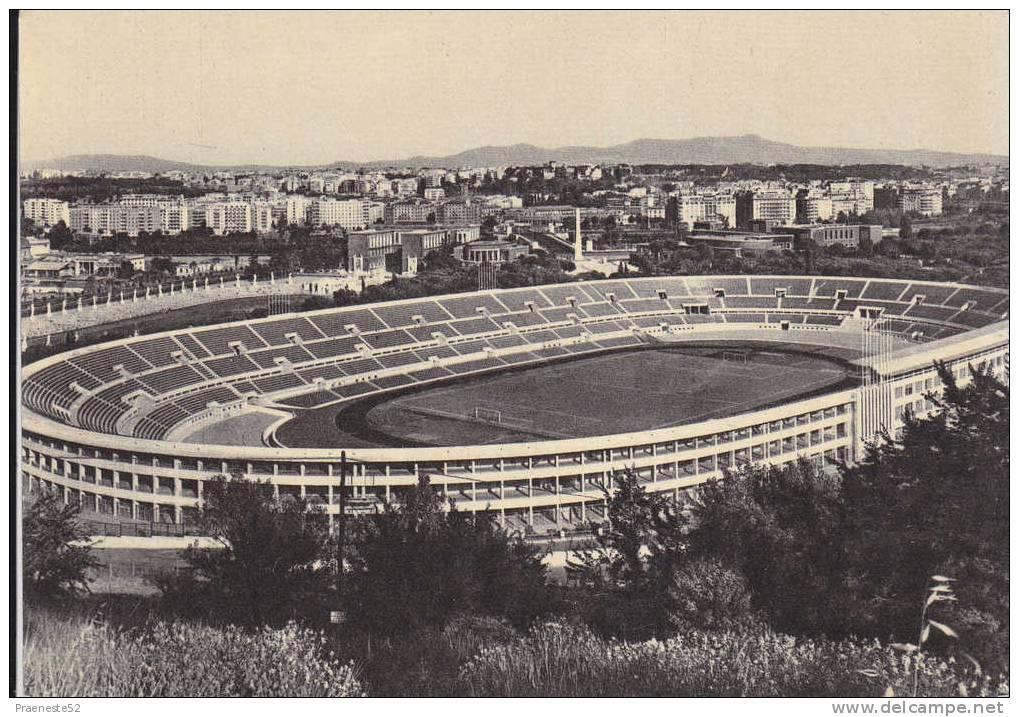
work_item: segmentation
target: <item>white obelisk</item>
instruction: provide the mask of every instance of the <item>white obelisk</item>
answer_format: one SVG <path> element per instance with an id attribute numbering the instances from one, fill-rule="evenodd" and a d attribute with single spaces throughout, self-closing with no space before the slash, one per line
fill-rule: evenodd
<path id="1" fill-rule="evenodd" d="M 583 259 L 581 229 L 581 225 L 580 212 L 579 208 L 575 208 L 575 231 L 574 254 L 574 261 L 578 262 Z"/>

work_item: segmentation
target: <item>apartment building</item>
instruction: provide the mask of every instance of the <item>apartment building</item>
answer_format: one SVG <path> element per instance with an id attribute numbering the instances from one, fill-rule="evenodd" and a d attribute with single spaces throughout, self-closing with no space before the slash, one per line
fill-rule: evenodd
<path id="1" fill-rule="evenodd" d="M 734 195 L 715 193 L 704 194 L 687 194 L 670 197 L 665 206 L 664 217 L 668 223 L 674 225 L 685 224 L 688 229 L 693 227 L 695 222 L 706 221 L 722 221 L 730 227 L 736 227 L 736 201 Z"/>
<path id="2" fill-rule="evenodd" d="M 266 202 L 258 202 L 251 205 L 251 211 L 253 230 L 258 233 L 267 233 L 272 231 L 274 223 L 273 206 Z"/>
<path id="3" fill-rule="evenodd" d="M 308 222 L 314 226 L 338 226 L 348 230 L 355 229 L 362 229 L 368 224 L 365 205 L 369 203 L 360 199 L 341 200 L 335 199 L 320 199 L 313 202 L 308 209 Z"/>
<path id="4" fill-rule="evenodd" d="M 428 222 L 430 217 L 434 220 L 437 214 L 437 208 L 435 204 L 422 200 L 412 200 L 389 203 L 385 205 L 384 218 L 386 224 L 416 224 Z"/>
<path id="5" fill-rule="evenodd" d="M 79 205 L 69 208 L 69 227 L 74 231 L 108 236 L 118 234 L 125 234 L 129 236 L 137 236 L 143 232 L 152 234 L 163 229 L 161 208 L 156 206 L 144 206 L 130 207 L 114 204 L 110 205 Z"/>
<path id="6" fill-rule="evenodd" d="M 898 198 L 899 208 L 904 212 L 914 212 L 924 216 L 936 216 L 943 213 L 943 200 L 942 189 L 935 187 L 902 187 Z"/>
<path id="7" fill-rule="evenodd" d="M 738 226 L 747 226 L 752 220 L 765 220 L 780 226 L 788 225 L 795 222 L 796 214 L 796 200 L 790 192 L 782 190 L 744 190 L 736 193 L 736 220 Z"/>
<path id="8" fill-rule="evenodd" d="M 160 231 L 165 234 L 172 235 L 178 234 L 189 229 L 190 225 L 190 216 L 189 209 L 186 203 L 181 200 L 176 202 L 168 202 L 157 206 L 160 212 Z"/>
<path id="9" fill-rule="evenodd" d="M 447 225 L 462 225 L 479 223 L 482 219 L 481 206 L 476 202 L 469 199 L 455 199 L 443 203 L 438 208 L 436 215 L 436 222 Z"/>
<path id="10" fill-rule="evenodd" d="M 308 221 L 308 214 L 311 206 L 315 200 L 303 195 L 291 195 L 286 198 L 285 203 L 285 215 L 287 224 L 293 224 L 297 225 L 304 224 Z"/>
<path id="11" fill-rule="evenodd" d="M 23 201 L 23 216 L 38 224 L 45 226 L 53 226 L 62 221 L 69 226 L 70 222 L 69 202 L 47 198 L 30 198 Z"/>
<path id="12" fill-rule="evenodd" d="M 834 217 L 832 198 L 821 193 L 803 189 L 798 192 L 796 200 L 796 224 L 811 224 L 830 220 Z"/>
<path id="13" fill-rule="evenodd" d="M 213 234 L 219 236 L 230 233 L 245 233 L 253 231 L 252 207 L 250 203 L 242 201 L 228 201 L 209 204 L 205 208 L 205 225 L 212 230 Z"/>

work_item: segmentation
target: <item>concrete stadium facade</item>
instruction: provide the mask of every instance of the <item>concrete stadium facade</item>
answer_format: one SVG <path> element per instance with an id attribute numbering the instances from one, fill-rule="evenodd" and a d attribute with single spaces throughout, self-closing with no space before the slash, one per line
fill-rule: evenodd
<path id="1" fill-rule="evenodd" d="M 880 429 L 896 430 L 906 409 L 922 414 L 933 406 L 926 395 L 939 387 L 934 361 L 944 361 L 963 383 L 972 366 L 986 366 L 1008 380 L 1008 292 L 954 284 L 843 277 L 644 277 L 500 290 L 335 309 L 131 338 L 55 356 L 27 366 L 22 374 L 21 471 L 27 489 L 57 491 L 64 499 L 116 520 L 183 524 L 195 520 L 205 481 L 223 473 L 271 483 L 280 495 L 300 496 L 323 506 L 330 521 L 339 513 L 340 449 L 278 447 L 267 428 L 265 446 L 212 445 L 177 440 L 186 430 L 257 410 L 287 416 L 276 401 L 326 392 L 344 399 L 443 381 L 541 360 L 655 344 L 712 341 L 763 341 L 859 349 L 861 384 L 726 417 L 647 431 L 586 438 L 459 446 L 349 448 L 348 502 L 359 509 L 371 509 L 411 488 L 423 472 L 462 511 L 494 510 L 508 529 L 540 534 L 577 529 L 604 518 L 604 488 L 616 471 L 633 470 L 647 489 L 676 497 L 742 463 L 784 464 L 801 459 L 854 461 Z"/>

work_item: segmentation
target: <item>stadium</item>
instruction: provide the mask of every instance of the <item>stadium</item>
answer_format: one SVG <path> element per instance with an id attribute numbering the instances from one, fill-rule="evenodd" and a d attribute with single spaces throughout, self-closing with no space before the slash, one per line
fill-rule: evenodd
<path id="1" fill-rule="evenodd" d="M 688 276 L 618 279 L 485 291 L 331 309 L 132 337 L 60 354 L 26 366 L 22 376 L 22 479 L 31 491 L 46 490 L 143 533 L 156 525 L 191 525 L 202 498 L 203 482 L 221 474 L 271 482 L 280 495 L 301 496 L 323 506 L 330 521 L 338 514 L 342 479 L 347 510 L 371 511 L 415 485 L 424 473 L 460 511 L 492 510 L 510 531 L 539 535 L 581 529 L 604 518 L 604 488 L 618 470 L 632 470 L 647 489 L 677 498 L 740 463 L 853 461 L 881 430 L 895 431 L 906 410 L 923 414 L 939 381 L 933 362 L 942 361 L 964 382 L 972 367 L 987 367 L 1008 379 L 1008 293 L 1003 290 L 947 283 L 865 278 L 796 276 Z M 341 477 L 340 451 L 348 458 L 349 473 Z"/>

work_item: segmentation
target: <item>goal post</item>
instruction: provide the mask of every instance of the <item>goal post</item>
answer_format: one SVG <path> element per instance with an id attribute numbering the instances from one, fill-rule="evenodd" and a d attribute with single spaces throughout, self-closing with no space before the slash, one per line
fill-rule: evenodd
<path id="1" fill-rule="evenodd" d="M 750 351 L 742 350 L 722 350 L 722 361 L 734 361 L 744 363 L 748 363 L 750 359 Z"/>
<path id="2" fill-rule="evenodd" d="M 491 409 L 479 406 L 476 406 L 473 411 L 473 417 L 475 421 L 489 423 L 502 423 L 502 412 L 496 409 Z"/>

